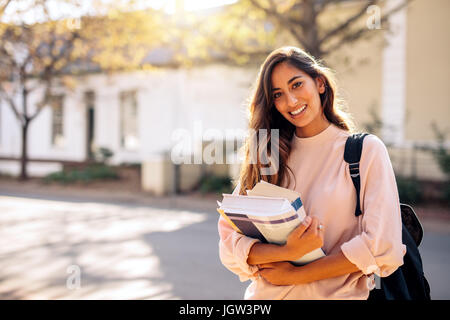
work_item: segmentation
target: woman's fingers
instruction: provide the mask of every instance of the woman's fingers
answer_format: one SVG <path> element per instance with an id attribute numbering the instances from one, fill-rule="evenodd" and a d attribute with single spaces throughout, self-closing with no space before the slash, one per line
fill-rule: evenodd
<path id="1" fill-rule="evenodd" d="M 273 268 L 275 267 L 273 263 L 263 263 L 265 264 L 261 264 L 257 265 L 259 269 Z"/>
<path id="2" fill-rule="evenodd" d="M 313 217 L 312 220 L 311 224 L 309 228 L 311 231 L 315 232 L 317 230 L 318 232 L 319 220 L 315 217 Z"/>
<path id="3" fill-rule="evenodd" d="M 324 225 L 323 224 L 319 222 L 318 229 L 319 233 L 323 234 L 324 230 Z"/>
<path id="4" fill-rule="evenodd" d="M 315 228 L 312 230 L 318 234 L 323 234 L 324 228 L 323 224 L 316 218 L 314 218 L 315 220 L 314 226 L 312 222 L 311 227 L 311 228 Z"/>
<path id="5" fill-rule="evenodd" d="M 312 219 L 310 216 L 306 216 L 302 222 L 302 225 L 306 227 L 306 228 L 309 227 L 310 223 L 311 225 Z"/>
<path id="6" fill-rule="evenodd" d="M 305 217 L 305 218 L 302 222 L 297 228 L 292 231 L 292 235 L 295 237 L 301 237 L 301 236 L 311 224 L 311 217 Z"/>
<path id="7" fill-rule="evenodd" d="M 319 229 L 319 225 L 321 225 L 320 221 L 316 218 L 313 218 L 313 220 L 309 228 L 306 232 L 313 242 L 317 244 L 317 247 L 322 247 L 323 245 L 323 229 Z"/>

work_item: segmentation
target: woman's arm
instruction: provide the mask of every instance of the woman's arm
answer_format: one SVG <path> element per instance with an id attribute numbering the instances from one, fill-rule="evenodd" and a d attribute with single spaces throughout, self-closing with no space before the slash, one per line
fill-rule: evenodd
<path id="1" fill-rule="evenodd" d="M 360 192 L 361 208 L 363 212 L 361 222 L 361 233 L 344 243 L 340 247 L 344 255 L 365 274 L 374 273 L 382 277 L 388 276 L 403 264 L 403 257 L 406 251 L 406 247 L 402 242 L 402 224 L 398 192 L 394 173 L 387 149 L 381 140 L 373 135 L 365 137 L 360 163 L 361 188 Z"/>
<path id="2" fill-rule="evenodd" d="M 331 278 L 343 275 L 361 271 L 358 267 L 349 261 L 345 256 L 341 250 L 338 253 L 326 256 L 310 263 L 304 266 L 297 268 L 297 272 L 301 283 L 306 283 L 324 279 Z"/>
<path id="3" fill-rule="evenodd" d="M 377 137 L 370 135 L 365 140 L 360 163 L 361 183 L 361 201 L 363 213 L 362 220 L 362 232 L 341 245 L 339 253 L 322 258 L 302 267 L 295 267 L 288 263 L 276 263 L 257 266 L 266 269 L 258 272 L 270 282 L 276 284 L 283 284 L 304 283 L 338 276 L 359 271 L 367 275 L 373 273 L 383 277 L 390 275 L 403 263 L 403 258 L 406 248 L 402 243 L 402 230 L 400 208 L 394 172 L 390 161 L 388 152 L 382 141 Z M 283 280 L 283 272 L 288 280 Z"/>
<path id="4" fill-rule="evenodd" d="M 331 278 L 360 271 L 358 267 L 349 261 L 340 250 L 338 253 L 326 256 L 310 263 L 304 266 L 295 266 L 287 262 L 281 262 L 257 265 L 260 269 L 257 273 L 269 282 L 275 285 L 294 285 L 307 283 L 328 278 Z"/>
<path id="5" fill-rule="evenodd" d="M 239 276 L 240 281 L 246 281 L 254 277 L 254 273 L 258 270 L 256 266 L 249 265 L 247 262 L 248 254 L 251 248 L 255 242 L 259 242 L 259 240 L 247 237 L 235 231 L 223 217 L 220 217 L 218 223 L 218 229 L 220 238 L 219 243 L 219 256 L 222 263 L 227 269 Z"/>
<path id="6" fill-rule="evenodd" d="M 255 265 L 273 262 L 286 261 L 290 260 L 289 254 L 284 246 L 280 245 L 272 244 L 267 244 L 258 242 L 253 244 L 250 250 L 247 261 L 248 265 Z"/>

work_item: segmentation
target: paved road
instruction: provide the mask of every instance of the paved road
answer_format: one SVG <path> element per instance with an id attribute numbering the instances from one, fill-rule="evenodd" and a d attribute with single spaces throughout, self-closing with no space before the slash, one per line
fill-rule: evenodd
<path id="1" fill-rule="evenodd" d="M 419 248 L 422 256 L 424 267 L 424 271 L 426 278 L 430 281 L 432 299 L 441 299 L 450 300 L 450 276 L 448 272 L 450 269 L 450 232 L 446 231 L 442 226 L 435 226 L 437 229 L 431 228 L 429 224 L 425 224 L 425 233 L 423 242 Z M 434 222 L 433 226 L 438 222 Z"/>
<path id="2" fill-rule="evenodd" d="M 169 209 L 170 206 L 121 203 L 104 203 L 66 197 L 33 197 L 0 192 L 0 299 L 241 299 L 246 286 L 220 264 L 217 249 L 218 238 L 216 226 L 217 215 L 212 206 L 206 209 Z M 426 235 L 421 248 L 425 264 L 425 272 L 431 283 L 433 299 L 450 299 L 450 277 L 448 273 L 450 266 L 450 225 L 431 221 L 425 223 Z"/>

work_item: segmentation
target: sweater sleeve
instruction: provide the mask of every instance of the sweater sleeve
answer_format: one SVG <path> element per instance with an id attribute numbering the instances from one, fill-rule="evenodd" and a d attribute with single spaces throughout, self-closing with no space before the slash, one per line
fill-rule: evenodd
<path id="1" fill-rule="evenodd" d="M 382 277 L 390 276 L 403 263 L 403 257 L 406 252 L 406 246 L 402 244 L 402 229 L 400 207 L 397 187 L 394 173 L 386 147 L 380 139 L 372 134 L 365 138 L 360 163 L 361 188 L 360 197 L 362 209 L 362 233 L 341 245 L 342 253 L 365 274 L 374 273 Z"/>
<path id="2" fill-rule="evenodd" d="M 258 239 L 254 239 L 243 235 L 234 230 L 222 216 L 218 221 L 218 226 L 220 238 L 219 245 L 219 254 L 222 264 L 229 270 L 239 276 L 240 281 L 243 282 L 254 278 L 253 275 L 259 269 L 255 266 L 249 265 L 247 262 L 249 252 L 253 244 L 260 241 Z"/>
<path id="3" fill-rule="evenodd" d="M 220 217 L 218 224 L 218 230 L 220 238 L 219 245 L 219 254 L 222 264 L 229 270 L 239 276 L 240 281 L 243 282 L 254 278 L 253 274 L 259 269 L 255 266 L 249 265 L 247 262 L 249 252 L 253 244 L 260 241 L 257 239 L 251 238 L 243 235 L 234 230 L 224 218 Z M 238 184 L 232 194 L 238 194 L 239 192 L 240 185 Z"/>

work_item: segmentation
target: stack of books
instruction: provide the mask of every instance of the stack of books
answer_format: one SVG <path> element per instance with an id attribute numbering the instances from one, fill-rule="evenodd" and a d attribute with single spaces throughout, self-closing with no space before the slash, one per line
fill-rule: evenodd
<path id="1" fill-rule="evenodd" d="M 222 202 L 217 201 L 219 206 L 217 210 L 222 216 L 236 231 L 249 237 L 259 239 L 262 243 L 284 244 L 289 234 L 302 222 L 306 215 L 300 196 L 297 192 L 268 183 L 264 181 L 260 181 L 250 190 L 246 190 L 247 195 L 229 194 L 223 194 L 223 198 Z M 319 248 L 310 252 L 299 259 L 291 262 L 297 265 L 303 265 L 320 258 L 325 255 L 322 249 Z"/>

